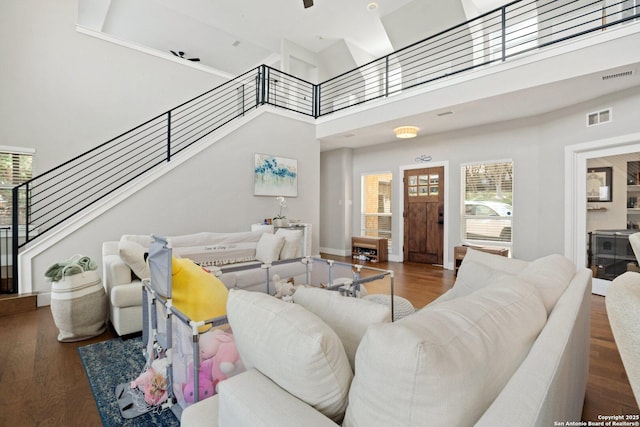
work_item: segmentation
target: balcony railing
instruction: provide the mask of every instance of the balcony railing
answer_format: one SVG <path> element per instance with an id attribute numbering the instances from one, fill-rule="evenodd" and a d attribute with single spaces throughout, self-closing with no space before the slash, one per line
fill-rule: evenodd
<path id="1" fill-rule="evenodd" d="M 267 104 L 316 118 L 356 105 L 393 95 L 430 82 L 527 53 L 562 41 L 640 20 L 640 0 L 624 0 L 603 5 L 601 1 L 578 0 L 541 2 L 519 0 L 444 31 L 319 84 L 314 84 L 264 65 L 250 71 L 172 109 L 14 188 L 11 237 L 13 290 L 17 291 L 19 250 L 30 242 L 154 168 L 166 162 L 214 131 L 261 105 Z M 18 224 L 29 224 L 24 230 L 24 236 L 18 236 Z"/>
<path id="2" fill-rule="evenodd" d="M 606 2 L 589 0 L 557 1 L 521 1 L 513 2 L 425 39 L 328 80 L 318 85 L 318 115 L 321 116 L 356 105 L 397 94 L 408 89 L 534 51 L 544 47 L 587 34 L 638 20 L 640 13 L 640 2 L 636 0 Z"/>

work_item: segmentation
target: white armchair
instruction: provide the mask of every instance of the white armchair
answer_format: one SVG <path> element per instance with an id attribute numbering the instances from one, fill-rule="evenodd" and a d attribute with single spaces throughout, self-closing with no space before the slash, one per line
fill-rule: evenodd
<path id="1" fill-rule="evenodd" d="M 142 331 L 142 282 L 133 272 L 131 268 L 123 259 L 120 252 L 120 241 L 115 241 L 103 242 L 102 251 L 103 284 L 109 300 L 109 318 L 117 334 L 121 336 Z M 151 238 L 147 236 L 146 239 L 150 242 Z"/>
<path id="2" fill-rule="evenodd" d="M 608 317 L 615 341 L 637 403 L 640 405 L 640 273 L 628 271 L 614 279 L 607 291 L 605 299 Z M 640 233 L 632 236 L 640 237 Z"/>

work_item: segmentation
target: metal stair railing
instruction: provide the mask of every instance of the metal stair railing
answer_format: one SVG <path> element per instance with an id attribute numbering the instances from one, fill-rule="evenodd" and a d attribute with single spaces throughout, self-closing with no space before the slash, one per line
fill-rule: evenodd
<path id="1" fill-rule="evenodd" d="M 11 234 L 13 286 L 10 292 L 17 292 L 18 266 L 18 255 L 21 248 L 90 206 L 110 195 L 132 181 L 163 163 L 170 162 L 172 158 L 221 127 L 261 104 L 261 81 L 266 73 L 264 66 L 254 69 L 192 99 L 64 163 L 13 188 L 12 230 Z"/>
<path id="2" fill-rule="evenodd" d="M 640 0 L 622 0 L 604 5 L 600 0 L 557 0 L 543 1 L 517 0 L 373 61 L 318 84 L 314 84 L 268 66 L 261 65 L 138 126 L 14 188 L 11 235 L 12 245 L 12 293 L 18 292 L 18 255 L 21 248 L 45 233 L 154 168 L 166 162 L 214 131 L 258 106 L 267 104 L 316 118 L 356 105 L 393 95 L 408 89 L 520 55 L 560 42 L 623 24 L 640 21 Z"/>

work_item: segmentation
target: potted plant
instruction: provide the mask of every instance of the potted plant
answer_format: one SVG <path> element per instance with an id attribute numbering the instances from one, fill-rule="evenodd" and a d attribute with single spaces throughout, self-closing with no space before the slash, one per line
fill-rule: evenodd
<path id="1" fill-rule="evenodd" d="M 288 221 L 286 217 L 283 213 L 283 210 L 286 209 L 287 205 L 286 200 L 283 196 L 280 196 L 275 199 L 278 201 L 279 205 L 279 214 L 273 218 L 273 225 L 276 227 L 284 227 L 288 226 Z"/>

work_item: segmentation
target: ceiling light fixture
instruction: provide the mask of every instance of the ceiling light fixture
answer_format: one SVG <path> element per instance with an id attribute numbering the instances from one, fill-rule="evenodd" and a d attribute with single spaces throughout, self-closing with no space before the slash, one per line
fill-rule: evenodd
<path id="1" fill-rule="evenodd" d="M 376 10 L 378 7 L 378 3 L 374 2 L 371 2 L 367 4 L 367 9 L 370 11 Z"/>
<path id="2" fill-rule="evenodd" d="M 397 138 L 407 139 L 408 138 L 413 138 L 417 136 L 418 128 L 413 126 L 402 126 L 394 129 Z"/>

